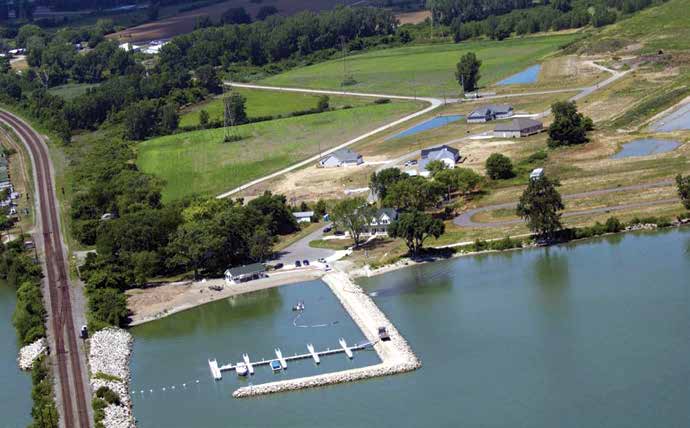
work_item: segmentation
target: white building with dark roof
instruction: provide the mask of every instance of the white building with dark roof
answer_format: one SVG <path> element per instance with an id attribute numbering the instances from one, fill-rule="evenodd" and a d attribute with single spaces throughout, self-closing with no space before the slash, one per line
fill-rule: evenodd
<path id="1" fill-rule="evenodd" d="M 472 111 L 467 117 L 467 123 L 482 123 L 493 120 L 509 118 L 514 114 L 513 107 L 507 104 L 492 104 L 488 105 L 482 106 Z"/>
<path id="2" fill-rule="evenodd" d="M 460 151 L 447 145 L 440 146 L 421 150 L 421 159 L 418 165 L 419 174 L 424 176 L 428 175 L 427 166 L 431 161 L 437 160 L 442 162 L 450 169 L 454 168 L 456 164 L 460 159 Z"/>
<path id="3" fill-rule="evenodd" d="M 348 148 L 342 148 L 321 158 L 319 161 L 319 165 L 326 168 L 331 167 L 354 166 L 359 165 L 363 163 L 363 159 L 362 155 Z"/>
<path id="4" fill-rule="evenodd" d="M 543 125 L 541 122 L 527 118 L 516 118 L 509 122 L 497 124 L 494 129 L 493 134 L 495 137 L 512 138 L 524 137 L 536 134 L 543 131 Z"/>

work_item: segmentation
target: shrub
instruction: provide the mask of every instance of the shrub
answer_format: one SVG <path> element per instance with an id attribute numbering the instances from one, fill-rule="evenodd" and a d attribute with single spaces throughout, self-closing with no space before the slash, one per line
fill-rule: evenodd
<path id="1" fill-rule="evenodd" d="M 102 399 L 109 404 L 120 405 L 121 402 L 118 394 L 106 386 L 101 386 L 96 392 L 96 396 Z"/>
<path id="2" fill-rule="evenodd" d="M 512 178 L 514 175 L 512 161 L 505 155 L 498 153 L 492 153 L 487 159 L 485 163 L 487 174 L 491 179 L 495 180 Z"/>

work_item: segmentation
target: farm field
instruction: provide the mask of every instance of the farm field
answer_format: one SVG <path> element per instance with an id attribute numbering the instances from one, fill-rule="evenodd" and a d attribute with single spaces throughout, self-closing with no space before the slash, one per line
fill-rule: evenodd
<path id="1" fill-rule="evenodd" d="M 454 75 L 456 64 L 461 56 L 468 52 L 475 52 L 482 63 L 480 86 L 487 86 L 520 71 L 557 51 L 559 47 L 575 40 L 579 34 L 560 34 L 510 39 L 502 41 L 477 41 L 428 45 L 419 45 L 375 51 L 348 57 L 345 65 L 347 76 L 351 76 L 357 83 L 345 87 L 349 91 L 372 92 L 407 95 L 450 96 L 458 96 L 459 86 Z M 262 80 L 261 83 L 270 85 L 330 89 L 339 89 L 344 79 L 343 60 L 339 59 L 300 68 Z"/>
<path id="2" fill-rule="evenodd" d="M 212 129 L 160 137 L 139 144 L 137 163 L 143 171 L 162 177 L 167 182 L 162 197 L 167 201 L 190 195 L 212 195 L 227 190 L 285 167 L 337 145 L 420 108 L 422 104 L 411 102 L 394 102 L 389 104 L 364 106 L 350 109 L 256 123 L 239 126 L 233 132 L 246 138 L 234 143 L 223 143 L 224 129 Z"/>
<path id="3" fill-rule="evenodd" d="M 319 95 L 248 89 L 238 88 L 232 90 L 246 97 L 246 111 L 249 118 L 268 116 L 288 115 L 293 112 L 315 108 L 320 97 Z M 199 110 L 205 109 L 209 114 L 210 121 L 223 119 L 223 99 L 218 97 L 199 104 L 187 109 L 181 117 L 180 126 L 197 126 L 199 121 Z M 330 107 L 337 109 L 346 105 L 359 106 L 372 102 L 374 100 L 351 97 L 329 96 Z"/>

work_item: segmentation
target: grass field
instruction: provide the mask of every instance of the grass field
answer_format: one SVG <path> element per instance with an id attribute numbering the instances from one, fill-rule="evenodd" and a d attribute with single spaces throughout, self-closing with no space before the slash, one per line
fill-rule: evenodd
<path id="1" fill-rule="evenodd" d="M 224 129 L 203 130 L 157 138 L 141 143 L 138 147 L 138 164 L 143 171 L 162 177 L 167 181 L 163 194 L 164 200 L 171 200 L 190 195 L 212 195 L 227 190 L 295 163 L 330 147 L 335 146 L 392 120 L 419 109 L 422 105 L 412 102 L 395 102 L 390 104 L 364 106 L 350 109 L 256 123 L 237 127 L 234 132 L 247 138 L 233 143 L 223 143 Z"/>
<path id="2" fill-rule="evenodd" d="M 61 97 L 67 101 L 71 100 L 85 93 L 88 89 L 99 86 L 96 84 L 87 84 L 72 83 L 54 87 L 48 91 L 52 94 Z"/>
<path id="3" fill-rule="evenodd" d="M 384 93 L 412 95 L 453 96 L 458 94 L 459 86 L 454 75 L 456 64 L 461 56 L 469 51 L 474 52 L 482 62 L 480 85 L 488 85 L 517 72 L 537 62 L 556 51 L 559 47 L 576 39 L 578 34 L 560 34 L 548 36 L 540 36 L 510 39 L 502 41 L 477 41 L 428 45 L 420 45 L 375 51 L 348 57 L 346 62 L 347 74 L 352 76 L 358 83 L 345 87 L 351 91 L 367 91 Z M 261 83 L 286 86 L 339 89 L 344 78 L 342 59 L 325 62 L 292 70 L 282 74 L 265 79 Z"/>
<path id="4" fill-rule="evenodd" d="M 286 92 L 238 88 L 233 90 L 246 97 L 246 110 L 248 117 L 253 118 L 265 116 L 271 116 L 288 115 L 292 112 L 311 109 L 316 107 L 319 96 L 311 94 L 290 93 Z M 194 126 L 198 125 L 200 110 L 205 109 L 209 114 L 210 120 L 223 120 L 223 98 L 215 98 L 186 110 L 181 117 L 180 126 Z M 331 108 L 339 108 L 345 105 L 357 106 L 373 102 L 362 98 L 330 96 L 330 104 Z"/>

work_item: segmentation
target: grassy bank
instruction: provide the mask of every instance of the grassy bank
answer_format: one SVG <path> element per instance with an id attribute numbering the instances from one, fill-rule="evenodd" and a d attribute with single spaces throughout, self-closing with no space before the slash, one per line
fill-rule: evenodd
<path id="1" fill-rule="evenodd" d="M 138 147 L 137 165 L 145 172 L 162 177 L 167 183 L 162 196 L 168 201 L 190 195 L 213 195 L 274 172 L 331 147 L 335 146 L 395 119 L 419 109 L 422 105 L 412 102 L 396 102 L 388 104 L 363 106 L 356 108 L 250 124 L 236 127 L 231 132 L 244 138 L 239 142 L 223 143 L 225 128 L 197 131 L 158 138 L 141 143 Z"/>
<path id="2" fill-rule="evenodd" d="M 429 45 L 419 45 L 375 51 L 348 57 L 345 65 L 347 77 L 351 76 L 356 82 L 343 88 L 347 90 L 412 95 L 454 96 L 459 92 L 459 85 L 454 76 L 456 65 L 462 55 L 468 52 L 475 52 L 482 64 L 480 85 L 486 85 L 494 83 L 531 65 L 577 38 L 576 34 L 556 35 L 508 39 L 503 41 L 471 41 L 458 44 L 452 43 Z M 264 80 L 260 83 L 283 86 L 336 89 L 340 88 L 344 79 L 342 58 L 300 68 Z"/>

